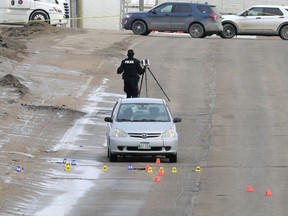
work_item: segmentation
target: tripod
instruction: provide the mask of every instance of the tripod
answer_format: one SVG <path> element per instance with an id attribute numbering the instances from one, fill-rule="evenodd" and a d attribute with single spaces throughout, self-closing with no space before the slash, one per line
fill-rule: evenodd
<path id="1" fill-rule="evenodd" d="M 139 93 L 138 97 L 140 97 L 141 92 L 142 88 L 142 86 L 144 78 L 145 78 L 145 83 L 146 93 L 146 97 L 148 97 L 148 93 L 147 80 L 147 74 L 146 70 L 147 71 L 146 69 L 148 68 L 148 70 L 158 85 L 170 103 L 170 99 L 169 98 L 163 89 L 160 84 L 157 80 L 156 78 L 148 66 L 147 67 L 146 65 L 145 70 L 144 74 L 143 74 L 141 79 Z"/>

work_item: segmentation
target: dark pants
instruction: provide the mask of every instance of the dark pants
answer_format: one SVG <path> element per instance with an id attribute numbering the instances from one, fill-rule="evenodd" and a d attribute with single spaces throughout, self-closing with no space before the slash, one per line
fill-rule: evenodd
<path id="1" fill-rule="evenodd" d="M 133 98 L 138 97 L 138 79 L 133 77 L 128 77 L 124 79 L 124 92 L 126 93 L 127 97 L 127 98 L 131 98 L 131 97 Z"/>

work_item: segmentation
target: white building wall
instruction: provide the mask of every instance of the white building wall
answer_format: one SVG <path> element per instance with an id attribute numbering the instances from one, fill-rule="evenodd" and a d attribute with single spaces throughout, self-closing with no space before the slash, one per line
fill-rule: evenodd
<path id="1" fill-rule="evenodd" d="M 84 16 L 83 22 L 83 26 L 84 28 L 105 29 L 119 29 L 120 15 L 120 0 L 83 0 L 82 10 L 83 18 Z"/>
<path id="2" fill-rule="evenodd" d="M 266 4 L 273 5 L 288 5 L 288 0 L 206 0 L 198 1 L 199 0 L 195 1 L 191 1 L 193 2 L 205 3 L 206 2 L 213 5 L 216 5 L 219 11 L 223 13 L 236 13 L 242 11 L 251 6 L 256 5 Z M 158 0 L 158 3 L 169 2 L 173 1 L 176 2 L 192 2 L 190 1 L 192 0 Z"/>
<path id="3" fill-rule="evenodd" d="M 83 21 L 83 27 L 86 28 L 105 29 L 120 30 L 120 5 L 121 0 L 82 0 L 82 13 L 84 18 Z M 218 9 L 221 13 L 236 13 L 242 11 L 251 6 L 256 5 L 262 4 L 279 5 L 288 5 L 288 0 L 206 0 L 200 1 L 197 0 L 192 2 L 200 2 L 204 3 L 206 2 L 213 5 L 216 5 Z M 178 1 L 182 1 L 191 2 L 190 0 L 154 0 L 159 4 L 165 2 Z M 133 4 L 135 7 L 135 2 L 137 5 L 137 0 L 126 0 L 127 4 Z M 138 11 L 138 8 L 133 7 L 125 10 L 127 11 Z M 153 0 L 143 0 L 147 4 L 153 2 Z M 150 8 L 145 8 L 146 11 Z"/>
<path id="4" fill-rule="evenodd" d="M 236 13 L 244 10 L 254 5 L 262 5 L 260 4 L 267 5 L 288 5 L 288 0 L 237 0 L 210 0 L 209 3 L 217 6 L 218 10 L 223 13 Z"/>

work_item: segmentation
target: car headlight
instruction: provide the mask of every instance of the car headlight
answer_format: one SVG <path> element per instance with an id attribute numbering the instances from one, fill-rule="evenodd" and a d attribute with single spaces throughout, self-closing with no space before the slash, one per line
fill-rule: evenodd
<path id="1" fill-rule="evenodd" d="M 114 129 L 112 133 L 112 136 L 115 137 L 127 137 L 128 135 L 123 131 L 119 129 Z"/>
<path id="2" fill-rule="evenodd" d="M 176 137 L 176 131 L 174 129 L 170 129 L 166 131 L 162 134 L 162 138 L 171 138 Z"/>

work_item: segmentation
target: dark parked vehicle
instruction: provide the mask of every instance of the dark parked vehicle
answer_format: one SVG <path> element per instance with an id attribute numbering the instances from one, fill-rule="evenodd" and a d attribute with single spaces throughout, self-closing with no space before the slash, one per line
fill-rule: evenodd
<path id="1" fill-rule="evenodd" d="M 128 13 L 124 14 L 122 21 L 122 27 L 127 30 L 132 30 L 134 34 L 141 35 L 147 35 L 153 30 L 161 32 L 167 31 L 176 32 L 180 31 L 185 33 L 189 33 L 193 38 L 203 38 L 215 34 L 219 34 L 223 29 L 221 22 L 221 16 L 216 7 L 212 5 L 200 3 L 178 2 L 168 2 L 159 5 L 153 8 L 148 11 L 142 12 L 136 12 Z"/>

